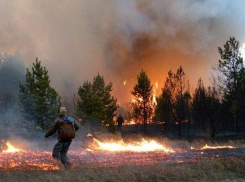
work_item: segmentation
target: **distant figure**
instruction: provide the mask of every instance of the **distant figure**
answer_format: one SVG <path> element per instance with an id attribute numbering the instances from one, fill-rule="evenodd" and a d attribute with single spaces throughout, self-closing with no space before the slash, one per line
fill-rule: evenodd
<path id="1" fill-rule="evenodd" d="M 116 122 L 118 123 L 118 131 L 121 132 L 122 132 L 122 125 L 124 122 L 124 120 L 122 116 L 121 115 L 120 113 L 119 116 L 120 117 L 118 117 Z"/>
<path id="2" fill-rule="evenodd" d="M 58 141 L 55 145 L 53 149 L 52 155 L 53 157 L 54 158 L 60 161 L 64 165 L 66 169 L 69 169 L 71 165 L 71 164 L 68 159 L 67 154 L 68 151 L 73 138 L 75 138 L 75 132 L 79 129 L 80 125 L 80 124 L 77 123 L 74 118 L 66 116 L 67 112 L 66 108 L 64 107 L 60 107 L 60 110 L 59 108 L 58 113 L 59 117 L 58 117 L 50 128 L 45 135 L 46 139 L 47 138 L 53 134 L 57 131 L 58 131 Z"/>

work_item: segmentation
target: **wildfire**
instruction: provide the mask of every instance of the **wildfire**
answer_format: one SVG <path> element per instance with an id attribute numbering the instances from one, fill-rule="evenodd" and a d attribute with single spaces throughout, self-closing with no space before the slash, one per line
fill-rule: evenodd
<path id="1" fill-rule="evenodd" d="M 228 145 L 212 146 L 206 145 L 201 148 L 190 151 L 189 152 L 181 148 L 176 148 L 174 150 L 163 145 L 154 140 L 150 140 L 148 141 L 144 139 L 138 142 L 134 142 L 126 143 L 122 141 L 110 142 L 102 142 L 95 138 L 88 132 L 87 137 L 92 137 L 92 142 L 86 150 L 77 150 L 69 151 L 69 158 L 72 164 L 72 168 L 77 167 L 111 167 L 124 165 L 126 164 L 131 165 L 149 165 L 161 163 L 195 162 L 202 158 L 208 159 L 237 156 L 245 156 L 243 148 L 238 148 Z M 3 150 L 0 153 L 0 170 L 30 170 L 28 171 L 37 170 L 59 170 L 65 167 L 60 162 L 53 160 L 51 152 L 43 151 L 35 151 L 16 148 L 10 142 L 6 142 L 7 150 Z M 211 149 L 213 150 L 217 149 L 217 152 L 204 149 Z M 230 150 L 227 154 L 227 147 Z"/>
<path id="2" fill-rule="evenodd" d="M 218 149 L 231 148 L 229 149 L 233 148 L 237 148 L 233 146 L 208 146 L 207 144 L 200 149 L 205 149 L 203 150 L 208 149 Z"/>
<path id="3" fill-rule="evenodd" d="M 192 150 L 208 150 L 223 149 L 236 149 L 236 147 L 235 146 L 223 145 L 224 146 L 220 145 L 216 146 L 211 146 L 207 144 L 206 143 L 203 147 L 199 148 L 197 148 L 191 147 Z"/>
<path id="4" fill-rule="evenodd" d="M 156 91 L 158 88 L 158 81 L 156 81 L 155 84 L 155 88 L 153 90 L 153 100 L 152 98 L 153 104 L 157 105 L 155 104 L 157 104 L 156 97 Z"/>
<path id="5" fill-rule="evenodd" d="M 6 149 L 8 150 L 3 150 L 3 153 L 13 153 L 23 151 L 20 149 L 15 147 L 8 141 L 7 140 L 6 144 L 8 148 Z"/>
<path id="6" fill-rule="evenodd" d="M 92 137 L 92 134 L 88 133 L 87 136 L 88 137 Z"/>
<path id="7" fill-rule="evenodd" d="M 125 120 L 124 123 L 124 125 L 135 125 L 137 123 L 133 120 Z"/>
<path id="8" fill-rule="evenodd" d="M 158 81 L 156 81 L 155 83 L 155 87 L 157 90 L 158 86 Z"/>
<path id="9" fill-rule="evenodd" d="M 149 141 L 147 141 L 143 139 L 139 142 L 138 142 L 127 144 L 122 141 L 114 142 L 102 142 L 94 138 L 93 137 L 93 141 L 94 141 L 91 147 L 95 150 L 101 150 L 117 152 L 128 151 L 136 152 L 140 152 L 159 151 L 163 151 L 166 153 L 172 153 L 175 151 L 162 145 L 153 140 Z"/>

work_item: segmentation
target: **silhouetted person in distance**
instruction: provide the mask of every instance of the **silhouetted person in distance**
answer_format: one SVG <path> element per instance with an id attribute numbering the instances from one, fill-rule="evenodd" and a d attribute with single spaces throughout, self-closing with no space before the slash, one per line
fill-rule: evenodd
<path id="1" fill-rule="evenodd" d="M 118 131 L 121 132 L 122 132 L 122 125 L 124 122 L 124 120 L 122 116 L 120 115 L 122 114 L 119 114 L 119 118 L 118 116 L 116 123 L 117 121 L 118 127 Z"/>

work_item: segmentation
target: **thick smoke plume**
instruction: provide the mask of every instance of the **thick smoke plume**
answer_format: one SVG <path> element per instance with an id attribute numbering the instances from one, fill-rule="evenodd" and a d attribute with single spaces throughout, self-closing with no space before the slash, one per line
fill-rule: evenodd
<path id="1" fill-rule="evenodd" d="M 150 0 L 101 0 L 79 1 L 53 0 L 54 1 L 43 0 L 31 1 L 33 0 L 8 1 L 0 0 L 0 6 L 1 23 L 0 30 L 0 51 L 11 54 L 20 53 L 24 58 L 26 65 L 30 67 L 37 56 L 49 71 L 52 86 L 63 96 L 72 96 L 84 81 L 91 80 L 99 73 L 105 78 L 106 83 L 113 82 L 114 94 L 118 99 L 119 103 L 128 102 L 130 98 L 130 92 L 136 82 L 137 76 L 142 68 L 146 71 L 153 84 L 158 80 L 160 89 L 163 85 L 167 72 L 171 69 L 175 72 L 180 65 L 195 88 L 198 78 L 203 78 L 207 84 L 212 71 L 211 66 L 217 63 L 219 58 L 217 47 L 221 46 L 233 35 L 242 45 L 245 41 L 244 25 L 245 21 L 245 0 L 232 1 L 228 0 Z M 126 80 L 126 86 L 122 85 Z"/>

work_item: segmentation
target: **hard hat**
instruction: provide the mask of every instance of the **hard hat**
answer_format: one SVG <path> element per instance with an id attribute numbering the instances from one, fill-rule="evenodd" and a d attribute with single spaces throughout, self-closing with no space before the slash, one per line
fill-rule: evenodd
<path id="1" fill-rule="evenodd" d="M 58 114 L 61 115 L 66 115 L 67 113 L 67 111 L 65 107 L 60 107 Z"/>

